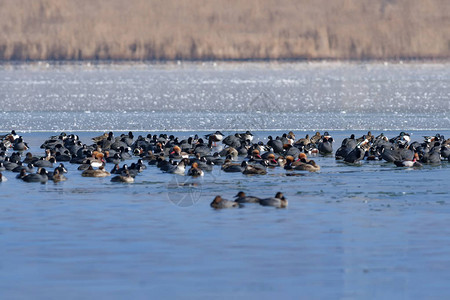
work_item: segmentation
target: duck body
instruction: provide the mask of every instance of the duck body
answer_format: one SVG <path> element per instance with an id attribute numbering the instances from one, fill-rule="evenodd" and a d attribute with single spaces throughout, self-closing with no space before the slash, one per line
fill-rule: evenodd
<path id="1" fill-rule="evenodd" d="M 257 197 L 251 196 L 247 196 L 244 192 L 240 191 L 235 197 L 236 197 L 235 202 L 240 203 L 259 203 L 261 199 Z"/>
<path id="2" fill-rule="evenodd" d="M 210 205 L 212 208 L 219 209 L 230 208 L 234 208 L 239 207 L 239 203 L 237 203 L 237 202 L 224 199 L 220 196 L 216 196 Z"/>
<path id="3" fill-rule="evenodd" d="M 285 198 L 281 192 L 278 192 L 275 197 L 260 199 L 259 203 L 263 206 L 270 206 L 278 208 L 283 208 L 287 207 L 288 203 L 288 202 Z"/>
<path id="4" fill-rule="evenodd" d="M 62 173 L 61 174 L 58 168 L 56 168 L 49 178 L 56 183 L 57 182 L 65 181 L 67 180 L 67 176 L 66 178 Z"/>
<path id="5" fill-rule="evenodd" d="M 111 182 L 117 182 L 128 183 L 132 183 L 134 182 L 134 178 L 132 177 L 128 171 L 124 171 L 121 175 L 118 175 L 112 178 L 111 177 Z"/>
<path id="6" fill-rule="evenodd" d="M 267 169 L 266 171 L 265 167 L 260 164 L 248 164 L 244 169 L 242 172 L 243 174 L 250 175 L 266 175 L 267 173 Z"/>
<path id="7" fill-rule="evenodd" d="M 204 171 L 199 168 L 198 163 L 193 163 L 191 167 L 188 171 L 187 175 L 190 176 L 196 177 L 200 176 L 204 176 Z"/>
<path id="8" fill-rule="evenodd" d="M 88 169 L 83 171 L 81 175 L 84 177 L 104 177 L 111 176 L 111 174 L 109 172 L 105 171 L 103 167 L 98 168 L 100 169 L 94 169 L 91 165 Z"/>
<path id="9" fill-rule="evenodd" d="M 26 182 L 34 182 L 47 183 L 48 179 L 47 173 L 45 169 L 44 168 L 40 168 L 37 173 L 28 174 L 21 179 Z"/>
<path id="10" fill-rule="evenodd" d="M 359 147 L 357 147 L 351 151 L 344 159 L 345 162 L 350 163 L 357 163 L 365 158 L 365 150 Z"/>

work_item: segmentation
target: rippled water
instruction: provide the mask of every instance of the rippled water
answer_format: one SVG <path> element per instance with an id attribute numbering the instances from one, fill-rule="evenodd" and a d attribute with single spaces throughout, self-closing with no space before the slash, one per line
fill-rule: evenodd
<path id="1" fill-rule="evenodd" d="M 351 166 L 327 157 L 318 156 L 314 159 L 323 167 L 319 173 L 298 173 L 289 177 L 285 170 L 273 169 L 265 177 L 221 173 L 219 167 L 197 180 L 165 174 L 151 167 L 139 175 L 132 185 L 112 184 L 109 178 L 83 178 L 75 165 L 68 165 L 68 181 L 55 184 L 28 184 L 15 179 L 13 173 L 3 172 L 9 180 L 0 184 L 0 296 L 5 299 L 44 298 L 56 299 L 105 298 L 276 298 L 383 298 L 447 298 L 450 275 L 449 187 L 450 163 L 416 169 L 403 169 L 384 162 L 366 162 L 359 166 Z M 77 131 L 82 141 L 88 143 L 98 130 L 113 129 L 117 136 L 123 129 L 144 130 L 137 135 L 153 130 L 176 129 L 172 134 L 182 137 L 221 128 L 227 135 L 237 128 L 254 128 L 257 140 L 267 141 L 266 137 L 294 129 L 298 138 L 317 129 L 328 129 L 336 140 L 335 146 L 352 133 L 361 135 L 370 129 L 375 134 L 397 135 L 401 129 L 410 132 L 414 141 L 438 132 L 450 138 L 448 64 L 415 65 L 303 64 L 183 65 L 47 66 L 43 65 L 3 66 L 0 72 L 0 98 L 4 107 L 0 116 L 0 134 L 14 128 L 20 131 L 35 154 L 43 154 L 40 144 L 55 131 Z M 281 189 L 289 201 L 288 209 L 276 209 L 249 204 L 241 209 L 215 211 L 208 206 L 215 194 L 231 199 L 239 189 L 256 196 L 271 196 Z M 372 99 L 364 109 L 355 105 L 366 98 Z M 116 109 L 123 102 L 134 109 Z M 342 98 L 337 87 L 347 86 Z M 311 107 L 316 102 L 323 103 L 317 110 Z M 233 112 L 240 101 L 245 107 Z M 407 101 L 402 105 L 388 97 Z M 282 95 L 273 103 L 273 95 Z M 178 107 L 187 113 L 174 112 Z"/>

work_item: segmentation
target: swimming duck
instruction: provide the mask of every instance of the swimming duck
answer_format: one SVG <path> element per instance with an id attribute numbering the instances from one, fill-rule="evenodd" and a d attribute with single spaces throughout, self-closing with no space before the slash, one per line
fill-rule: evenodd
<path id="1" fill-rule="evenodd" d="M 398 167 L 407 167 L 411 168 L 412 167 L 417 168 L 422 167 L 422 164 L 417 160 L 419 160 L 419 156 L 418 153 L 415 153 L 414 155 L 414 159 L 412 160 L 406 160 L 398 161 L 394 161 L 394 164 Z"/>
<path id="2" fill-rule="evenodd" d="M 207 172 L 211 172 L 212 171 L 215 164 L 214 163 L 212 160 L 208 160 L 204 157 L 201 157 L 199 161 L 196 161 L 197 164 L 200 169 Z"/>
<path id="3" fill-rule="evenodd" d="M 60 163 L 58 167 L 55 168 L 53 172 L 48 172 L 48 176 L 49 178 L 53 177 L 53 176 L 57 170 L 61 175 L 65 173 L 69 173 L 68 172 L 63 163 Z"/>
<path id="4" fill-rule="evenodd" d="M 423 155 L 420 160 L 420 162 L 428 164 L 440 164 L 441 162 L 441 156 L 439 152 L 435 151 L 430 151 L 428 152 L 423 154 Z"/>
<path id="5" fill-rule="evenodd" d="M 252 142 L 254 137 L 252 133 L 249 131 L 244 132 L 246 133 L 238 133 L 239 138 L 243 141 L 248 141 Z"/>
<path id="6" fill-rule="evenodd" d="M 325 132 L 321 142 L 319 142 L 317 148 L 318 146 L 319 153 L 323 155 L 327 155 L 332 154 L 333 150 L 332 146 L 333 140 L 331 136 L 329 136 L 328 132 Z"/>
<path id="7" fill-rule="evenodd" d="M 33 153 L 27 152 L 23 161 L 23 163 L 29 164 L 27 163 L 33 163 L 38 160 L 40 159 L 37 157 L 35 157 L 31 154 Z"/>
<path id="8" fill-rule="evenodd" d="M 270 137 L 269 135 L 267 145 L 273 149 L 274 153 L 281 154 L 284 152 L 284 147 L 283 149 L 284 144 L 283 143 L 279 138 L 273 139 L 271 135 Z"/>
<path id="9" fill-rule="evenodd" d="M 247 165 L 247 163 L 248 162 L 244 161 L 240 164 L 236 163 L 232 163 L 231 160 L 226 160 L 222 167 L 221 166 L 222 171 L 227 172 L 242 172 Z"/>
<path id="10" fill-rule="evenodd" d="M 321 132 L 316 132 L 314 136 L 312 136 L 310 140 L 312 144 L 316 144 L 321 140 L 322 136 L 320 133 Z"/>
<path id="11" fill-rule="evenodd" d="M 310 143 L 311 143 L 309 136 L 309 134 L 306 134 L 305 138 L 302 138 L 298 140 L 294 143 L 294 146 L 300 149 L 301 148 L 309 144 Z"/>
<path id="12" fill-rule="evenodd" d="M 216 144 L 216 142 L 222 141 L 222 140 L 224 136 L 220 131 L 216 131 L 215 133 L 205 135 L 205 136 L 209 141 L 214 143 L 214 146 L 218 146 Z"/>
<path id="13" fill-rule="evenodd" d="M 18 166 L 18 164 L 14 162 L 12 162 L 10 157 L 6 157 L 4 161 L 3 162 L 4 168 L 9 171 L 11 171 Z"/>
<path id="14" fill-rule="evenodd" d="M 60 172 L 58 168 L 56 168 L 53 173 L 52 176 L 48 177 L 56 183 L 57 182 L 59 182 L 67 180 L 67 178 L 61 173 Z"/>
<path id="15" fill-rule="evenodd" d="M 111 155 L 109 151 L 108 151 L 104 154 L 106 154 L 106 159 L 105 159 L 107 163 L 119 164 L 122 160 L 120 153 L 117 152 L 110 156 Z"/>
<path id="16" fill-rule="evenodd" d="M 267 163 L 268 166 L 271 167 L 275 167 L 280 166 L 280 165 L 275 156 L 273 153 L 270 153 L 267 157 L 266 159 Z M 280 156 L 279 158 L 281 158 Z"/>
<path id="17" fill-rule="evenodd" d="M 170 158 L 177 159 L 189 158 L 189 157 L 188 153 L 184 152 L 182 152 L 181 148 L 178 146 L 174 146 L 172 150 L 169 155 Z"/>
<path id="18" fill-rule="evenodd" d="M 118 182 L 129 183 L 133 183 L 134 181 L 134 179 L 130 174 L 128 170 L 126 170 L 120 175 L 118 175 L 112 178 L 111 177 L 111 182 Z"/>
<path id="19" fill-rule="evenodd" d="M 358 143 L 356 147 L 344 158 L 344 161 L 348 163 L 356 163 L 364 159 L 366 151 L 364 146 L 367 142 L 368 143 L 367 139 L 362 142 Z"/>
<path id="20" fill-rule="evenodd" d="M 232 161 L 238 157 L 238 152 L 235 148 L 231 147 L 228 147 L 219 152 L 219 155 L 225 157 L 231 156 Z"/>
<path id="21" fill-rule="evenodd" d="M 23 169 L 28 173 L 32 173 L 34 170 L 34 165 L 31 163 L 30 163 L 26 165 L 22 164 L 22 162 L 19 162 L 17 167 L 12 170 L 12 172 L 19 173 Z"/>
<path id="22" fill-rule="evenodd" d="M 85 160 L 81 165 L 78 166 L 80 167 L 76 168 L 81 171 L 87 170 L 90 167 L 98 167 L 100 166 L 96 163 L 92 164 L 92 163 L 90 159 Z"/>
<path id="23" fill-rule="evenodd" d="M 343 159 L 356 147 L 358 143 L 356 139 L 354 134 L 353 134 L 348 138 L 346 138 L 342 141 L 341 146 L 336 152 L 335 155 L 335 159 L 338 160 Z M 361 142 L 365 140 L 365 138 L 361 141 Z"/>
<path id="24" fill-rule="evenodd" d="M 267 172 L 263 165 L 259 164 L 247 164 L 242 172 L 243 174 L 248 175 L 266 175 L 267 173 Z"/>
<path id="25" fill-rule="evenodd" d="M 14 140 L 13 146 L 13 150 L 16 151 L 25 151 L 29 149 L 28 145 L 24 142 L 22 137 L 18 137 L 20 138 Z"/>
<path id="26" fill-rule="evenodd" d="M 259 203 L 264 206 L 271 206 L 279 208 L 283 208 L 287 207 L 288 203 L 287 199 L 284 197 L 283 193 L 279 192 L 275 195 L 275 197 L 270 198 L 260 199 Z"/>
<path id="27" fill-rule="evenodd" d="M 95 142 L 93 143 L 98 143 L 108 138 L 109 134 L 108 133 L 104 133 L 103 135 L 92 138 L 92 140 Z"/>
<path id="28" fill-rule="evenodd" d="M 21 179 L 26 182 L 34 182 L 47 183 L 48 179 L 47 172 L 45 169 L 46 168 L 39 168 L 37 172 L 37 173 L 28 174 Z"/>
<path id="29" fill-rule="evenodd" d="M 211 202 L 210 206 L 216 209 L 231 208 L 239 207 L 239 203 L 237 203 L 237 202 L 224 199 L 220 196 L 216 196 L 212 202 Z"/>
<path id="30" fill-rule="evenodd" d="M 132 132 L 130 130 L 129 133 L 126 135 L 122 135 L 121 141 L 125 143 L 128 147 L 132 145 L 133 144 L 134 136 Z"/>
<path id="31" fill-rule="evenodd" d="M 204 172 L 198 167 L 198 163 L 196 162 L 194 163 L 193 163 L 191 167 L 188 171 L 187 175 L 189 176 L 193 176 L 195 177 L 200 176 L 204 176 Z"/>
<path id="32" fill-rule="evenodd" d="M 237 149 L 241 147 L 241 137 L 237 132 L 236 134 L 227 136 L 227 137 L 223 139 L 222 143 L 230 147 Z"/>
<path id="33" fill-rule="evenodd" d="M 167 171 L 165 172 L 173 174 L 184 175 L 185 173 L 185 169 L 187 162 L 186 164 L 186 159 L 182 159 L 178 164 L 174 165 L 170 165 L 167 167 L 169 167 Z"/>
<path id="34" fill-rule="evenodd" d="M 27 174 L 26 170 L 24 169 L 22 169 L 18 175 L 15 177 L 18 179 L 23 179 Z"/>
<path id="35" fill-rule="evenodd" d="M 100 166 L 99 169 L 95 169 L 91 166 L 89 166 L 88 169 L 83 171 L 81 175 L 84 177 L 106 177 L 111 175 L 110 173 L 105 170 L 103 166 Z"/>
<path id="36" fill-rule="evenodd" d="M 245 192 L 241 191 L 234 197 L 236 197 L 235 202 L 240 203 L 258 203 L 260 202 L 260 198 L 252 196 L 246 196 Z"/>
<path id="37" fill-rule="evenodd" d="M 42 167 L 49 168 L 53 168 L 53 163 L 55 163 L 56 162 L 54 158 L 50 158 L 50 160 L 46 160 L 45 157 L 41 157 L 41 158 L 33 163 L 36 167 Z"/>
<path id="38" fill-rule="evenodd" d="M 293 169 L 298 170 L 302 170 L 312 172 L 316 172 L 320 170 L 320 166 L 316 164 L 317 163 L 313 160 L 306 161 L 305 159 L 302 159 L 302 164 L 296 165 L 298 166 L 293 167 Z"/>

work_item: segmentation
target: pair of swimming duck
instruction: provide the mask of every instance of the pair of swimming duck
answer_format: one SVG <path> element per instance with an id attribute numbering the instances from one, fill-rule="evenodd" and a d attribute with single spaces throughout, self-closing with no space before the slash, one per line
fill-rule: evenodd
<path id="1" fill-rule="evenodd" d="M 240 207 L 244 203 L 258 203 L 263 206 L 270 206 L 278 208 L 283 208 L 287 207 L 288 203 L 287 199 L 284 197 L 283 193 L 279 192 L 274 197 L 266 198 L 260 198 L 252 196 L 248 196 L 241 190 L 235 197 L 237 198 L 233 201 L 224 199 L 220 196 L 216 196 L 212 202 L 211 202 L 210 206 L 216 209 L 231 208 Z"/>

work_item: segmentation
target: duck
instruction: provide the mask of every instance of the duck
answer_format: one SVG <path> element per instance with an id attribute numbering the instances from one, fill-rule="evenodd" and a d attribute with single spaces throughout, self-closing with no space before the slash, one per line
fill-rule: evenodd
<path id="1" fill-rule="evenodd" d="M 122 160 L 120 153 L 117 152 L 110 156 L 110 152 L 108 150 L 106 153 L 106 162 L 108 163 L 119 164 Z"/>
<path id="2" fill-rule="evenodd" d="M 212 171 L 215 164 L 213 161 L 209 160 L 208 161 L 205 157 L 201 157 L 199 161 L 196 161 L 197 164 L 200 169 L 207 172 L 211 172 Z"/>
<path id="3" fill-rule="evenodd" d="M 235 197 L 236 197 L 235 202 L 240 203 L 259 203 L 261 199 L 257 197 L 252 196 L 248 196 L 242 191 L 239 192 L 237 194 Z"/>
<path id="4" fill-rule="evenodd" d="M 344 158 L 344 161 L 348 163 L 357 163 L 364 159 L 366 152 L 364 145 L 368 143 L 368 141 L 367 139 L 362 142 L 358 143 L 356 147 Z"/>
<path id="5" fill-rule="evenodd" d="M 105 134 L 92 138 L 92 141 L 94 141 L 94 143 L 98 143 L 108 138 L 109 134 L 107 133 L 103 133 Z"/>
<path id="6" fill-rule="evenodd" d="M 320 166 L 313 160 L 306 161 L 305 159 L 302 159 L 302 164 L 296 165 L 298 166 L 293 167 L 294 170 L 302 170 L 312 172 L 316 172 L 320 170 Z"/>
<path id="7" fill-rule="evenodd" d="M 205 135 L 205 138 L 209 139 L 207 140 L 214 143 L 214 146 L 217 146 L 216 143 L 223 140 L 224 136 L 220 131 L 216 131 L 215 133 Z"/>
<path id="8" fill-rule="evenodd" d="M 242 172 L 245 167 L 247 166 L 247 162 L 245 161 L 244 161 L 240 164 L 236 163 L 232 163 L 231 160 L 227 160 L 221 167 L 222 171 L 227 172 Z"/>
<path id="9" fill-rule="evenodd" d="M 416 154 L 415 152 L 413 160 L 406 160 L 398 161 L 394 161 L 394 164 L 398 167 L 405 167 L 412 168 L 410 167 L 418 168 L 422 167 L 422 164 L 417 160 L 419 160 L 419 156 L 417 152 Z"/>
<path id="10" fill-rule="evenodd" d="M 254 137 L 254 135 L 249 131 L 244 132 L 246 133 L 238 133 L 239 138 L 243 141 L 248 141 L 252 142 Z"/>
<path id="11" fill-rule="evenodd" d="M 184 175 L 185 174 L 186 160 L 184 159 L 177 164 L 175 165 L 169 165 L 169 167 L 167 171 L 166 172 L 168 173 L 180 175 Z"/>
<path id="12" fill-rule="evenodd" d="M 23 169 L 28 173 L 32 173 L 34 170 L 34 165 L 31 163 L 30 163 L 26 165 L 22 164 L 22 162 L 19 162 L 17 167 L 12 170 L 12 172 L 19 173 Z"/>
<path id="13" fill-rule="evenodd" d="M 294 143 L 294 146 L 300 149 L 301 148 L 307 145 L 311 142 L 310 139 L 309 134 L 306 134 L 305 138 L 301 138 Z"/>
<path id="14" fill-rule="evenodd" d="M 230 147 L 237 149 L 241 147 L 241 137 L 237 132 L 236 134 L 227 136 L 227 137 L 223 139 L 222 143 Z"/>
<path id="15" fill-rule="evenodd" d="M 317 144 L 322 138 L 322 134 L 321 136 L 320 132 L 316 132 L 315 135 L 310 138 L 310 142 L 313 144 Z"/>
<path id="16" fill-rule="evenodd" d="M 40 159 L 37 157 L 35 157 L 31 154 L 33 153 L 27 152 L 23 161 L 23 163 L 29 164 L 27 163 L 33 163 L 38 160 Z"/>
<path id="17" fill-rule="evenodd" d="M 182 152 L 181 148 L 178 146 L 174 146 L 172 150 L 169 154 L 169 157 L 174 159 L 178 159 L 189 158 L 189 157 L 188 153 L 184 152 Z"/>
<path id="18" fill-rule="evenodd" d="M 242 172 L 243 174 L 248 175 L 266 175 L 267 173 L 267 171 L 263 165 L 259 164 L 247 164 Z"/>
<path id="19" fill-rule="evenodd" d="M 278 193 L 274 196 L 276 197 L 260 199 L 259 203 L 263 206 L 272 206 L 278 208 L 283 208 L 287 207 L 288 203 L 287 199 L 284 196 L 282 192 L 276 192 Z"/>
<path id="20" fill-rule="evenodd" d="M 224 199 L 220 196 L 216 196 L 210 205 L 212 208 L 219 209 L 230 208 L 234 208 L 239 207 L 239 203 L 237 203 L 237 202 Z"/>
<path id="21" fill-rule="evenodd" d="M 111 176 L 111 173 L 106 171 L 103 166 L 100 166 L 99 169 L 95 169 L 91 166 L 89 166 L 88 169 L 84 170 L 81 175 L 84 177 L 104 177 Z"/>
<path id="22" fill-rule="evenodd" d="M 272 148 L 274 153 L 281 154 L 284 152 L 283 143 L 278 137 L 275 139 L 274 140 L 272 136 L 269 136 L 268 139 L 267 145 Z"/>
<path id="23" fill-rule="evenodd" d="M 0 182 L 6 182 L 7 180 L 8 179 L 4 176 L 3 175 L 0 171 Z"/>
<path id="24" fill-rule="evenodd" d="M 200 169 L 197 162 L 194 162 L 191 167 L 188 171 L 187 175 L 190 176 L 196 177 L 199 176 L 204 176 L 204 174 L 203 170 Z"/>
<path id="25" fill-rule="evenodd" d="M 58 168 L 57 167 L 49 178 L 55 182 L 59 182 L 67 180 L 67 178 L 60 172 Z"/>
<path id="26" fill-rule="evenodd" d="M 219 152 L 220 157 L 221 156 L 226 157 L 230 156 L 232 160 L 238 159 L 237 158 L 239 154 L 237 150 L 235 148 L 231 147 L 228 147 Z"/>
<path id="27" fill-rule="evenodd" d="M 3 165 L 6 170 L 11 171 L 18 166 L 18 164 L 12 161 L 10 157 L 6 157 L 4 161 L 3 160 Z"/>
<path id="28" fill-rule="evenodd" d="M 129 183 L 133 183 L 134 181 L 134 179 L 130 174 L 128 170 L 126 170 L 120 175 L 118 175 L 112 178 L 111 177 L 111 182 L 118 182 Z"/>
<path id="29" fill-rule="evenodd" d="M 23 179 L 27 174 L 26 170 L 24 169 L 22 169 L 18 175 L 15 177 L 18 179 Z"/>
<path id="30" fill-rule="evenodd" d="M 53 157 L 48 160 L 45 157 L 41 157 L 41 158 L 33 163 L 34 165 L 34 166 L 38 167 L 53 168 L 53 163 L 57 162 L 56 161 Z"/>
<path id="31" fill-rule="evenodd" d="M 333 142 L 333 138 L 330 136 L 329 136 L 328 132 L 325 132 L 323 138 L 322 136 L 322 140 L 318 143 L 317 149 L 318 148 L 320 154 L 325 155 L 327 155 L 332 154 L 333 150 L 332 144 Z"/>
<path id="32" fill-rule="evenodd" d="M 25 151 L 29 149 L 28 145 L 24 142 L 22 137 L 18 137 L 20 138 L 14 140 L 13 149 L 15 151 Z"/>
<path id="33" fill-rule="evenodd" d="M 23 177 L 22 180 L 26 182 L 34 182 L 47 183 L 48 179 L 47 170 L 46 172 L 45 168 L 39 168 L 37 172 L 29 174 Z"/>
<path id="34" fill-rule="evenodd" d="M 85 160 L 82 164 L 78 166 L 77 170 L 83 171 L 88 169 L 90 167 L 95 167 L 91 164 L 91 160 L 89 159 Z M 95 166 L 96 167 L 97 167 L 96 163 Z"/>
<path id="35" fill-rule="evenodd" d="M 280 166 L 279 162 L 278 161 L 273 153 L 268 154 L 266 160 L 269 167 L 275 167 Z M 279 158 L 281 158 L 280 156 Z"/>

